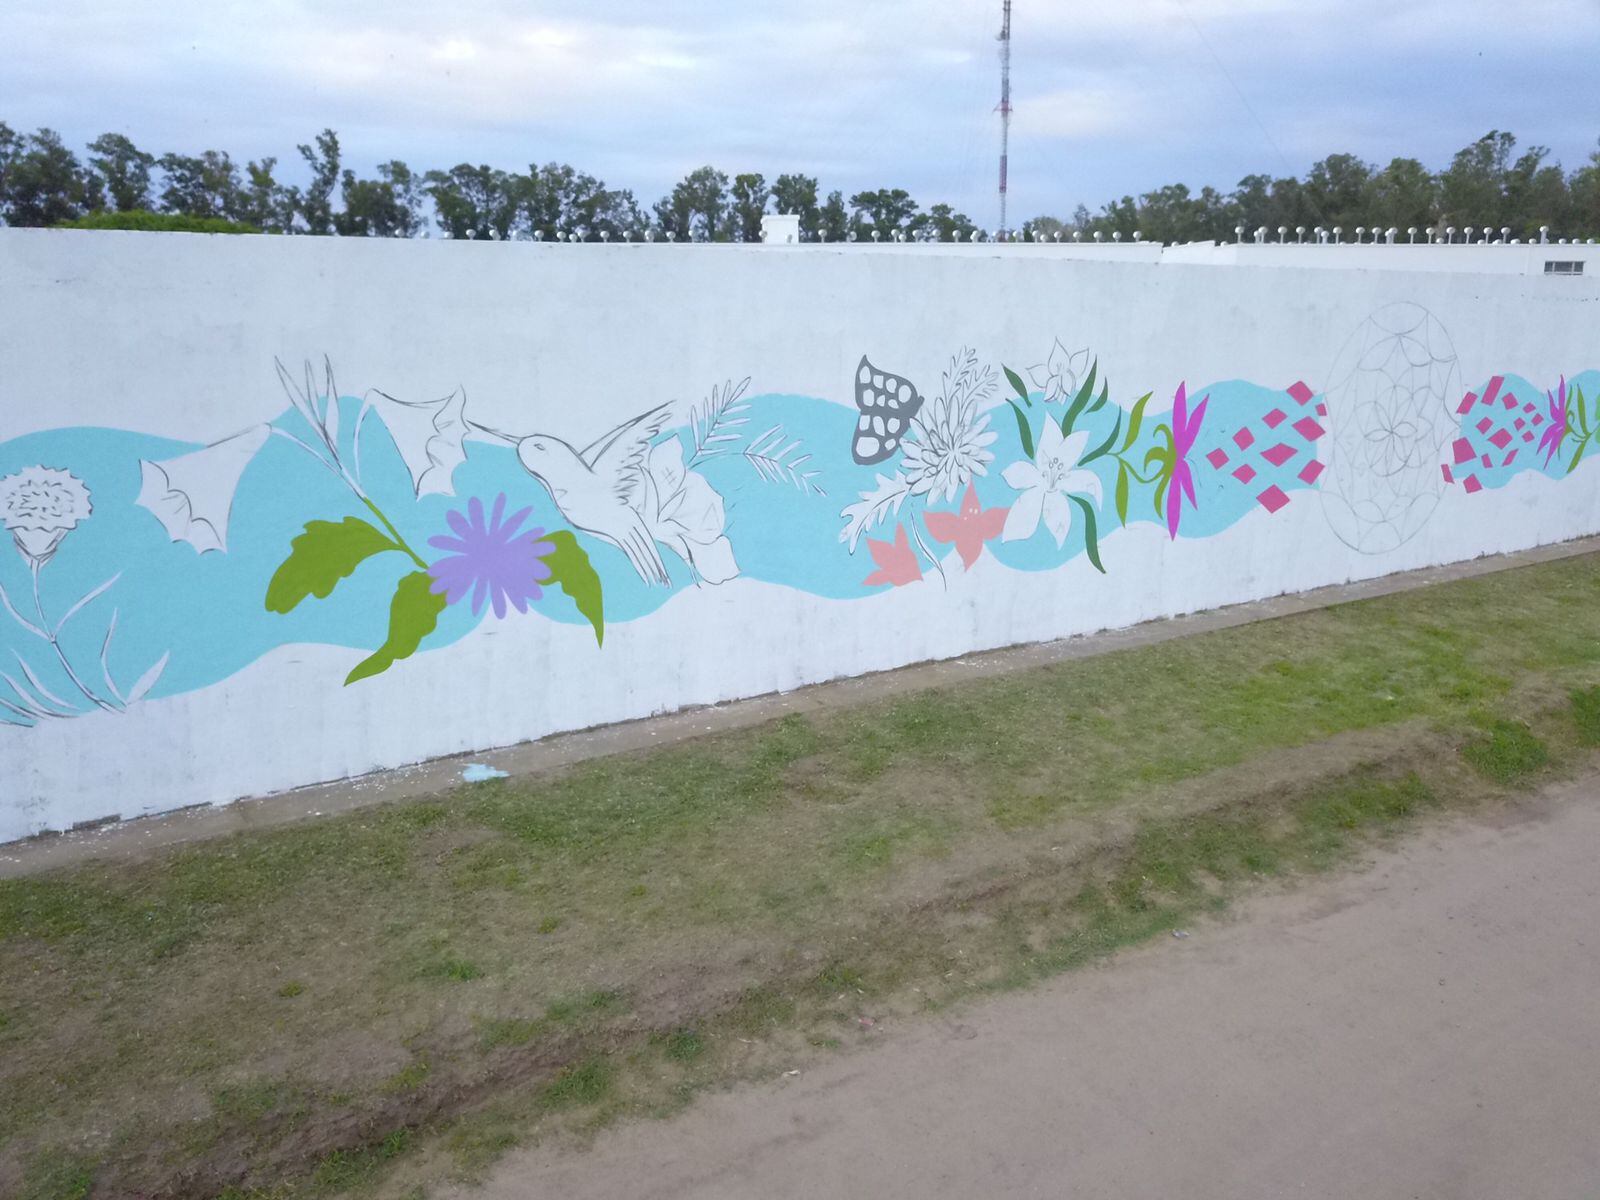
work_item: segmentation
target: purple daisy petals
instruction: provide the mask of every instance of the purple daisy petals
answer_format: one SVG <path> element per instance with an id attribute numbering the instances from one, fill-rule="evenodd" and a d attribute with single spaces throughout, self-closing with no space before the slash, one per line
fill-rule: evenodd
<path id="1" fill-rule="evenodd" d="M 451 552 L 427 568 L 434 581 L 429 590 L 445 596 L 448 604 L 457 604 L 469 596 L 473 614 L 481 614 L 487 602 L 497 618 L 504 618 L 509 607 L 526 614 L 530 602 L 543 598 L 541 583 L 553 577 L 553 570 L 544 559 L 555 551 L 555 543 L 537 540 L 547 532 L 540 526 L 518 535 L 518 531 L 533 509 L 528 506 L 506 517 L 507 498 L 503 492 L 496 497 L 487 516 L 480 498 L 470 498 L 466 510 L 450 510 L 445 518 L 458 537 L 438 536 L 429 539 L 428 545 Z"/>

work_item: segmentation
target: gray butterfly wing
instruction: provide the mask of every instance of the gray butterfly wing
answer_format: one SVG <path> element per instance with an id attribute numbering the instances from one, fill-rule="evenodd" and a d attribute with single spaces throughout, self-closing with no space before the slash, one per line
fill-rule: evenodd
<path id="1" fill-rule="evenodd" d="M 890 458 L 900 449 L 902 440 L 911 420 L 923 404 L 923 397 L 907 379 L 876 367 L 863 355 L 856 374 L 855 399 L 859 414 L 853 437 L 852 452 L 855 463 L 871 466 Z"/>

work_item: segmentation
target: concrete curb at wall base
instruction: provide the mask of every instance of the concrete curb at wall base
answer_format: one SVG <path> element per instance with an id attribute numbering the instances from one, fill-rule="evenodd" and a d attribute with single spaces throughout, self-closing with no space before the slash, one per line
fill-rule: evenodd
<path id="1" fill-rule="evenodd" d="M 1114 652 L 1514 569 L 1600 552 L 1600 535 L 1520 551 L 1274 597 L 1093 634 L 960 656 L 751 698 L 563 734 L 488 751 L 444 757 L 416 765 L 219 806 L 203 806 L 32 838 L 0 846 L 0 879 L 17 878 L 100 860 L 131 861 L 170 847 L 446 792 L 463 784 L 463 770 L 474 762 L 515 777 L 539 776 L 592 759 L 679 743 L 712 734 L 751 727 L 795 713 L 828 711 L 877 700 Z"/>

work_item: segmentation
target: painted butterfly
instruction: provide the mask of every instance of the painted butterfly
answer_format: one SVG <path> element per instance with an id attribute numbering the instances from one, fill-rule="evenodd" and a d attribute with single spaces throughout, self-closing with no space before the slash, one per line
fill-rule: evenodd
<path id="1" fill-rule="evenodd" d="M 855 463 L 867 465 L 883 462 L 897 451 L 912 418 L 923 404 L 923 397 L 907 379 L 875 368 L 863 355 L 856 375 L 855 398 L 860 414 L 853 438 L 852 452 Z"/>

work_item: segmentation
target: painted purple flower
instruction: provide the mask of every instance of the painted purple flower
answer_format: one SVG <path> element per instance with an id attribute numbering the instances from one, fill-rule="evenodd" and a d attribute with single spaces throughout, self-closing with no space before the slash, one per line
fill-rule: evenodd
<path id="1" fill-rule="evenodd" d="M 487 523 L 480 499 L 471 498 L 465 514 L 458 510 L 447 511 L 446 520 L 457 536 L 436 536 L 429 539 L 429 545 L 452 553 L 436 561 L 428 570 L 433 579 L 430 592 L 445 595 L 447 603 L 456 604 L 472 591 L 472 612 L 479 615 L 486 597 L 491 600 L 496 618 L 506 616 L 508 598 L 519 612 L 526 613 L 529 600 L 538 600 L 543 593 L 540 584 L 551 579 L 552 569 L 543 559 L 555 551 L 554 543 L 539 540 L 545 532 L 540 526 L 519 535 L 517 531 L 532 509 L 525 508 L 502 521 L 507 499 L 504 492 L 497 497 Z"/>
<path id="2" fill-rule="evenodd" d="M 1175 539 L 1179 527 L 1183 494 L 1187 495 L 1191 508 L 1197 508 L 1197 504 L 1191 469 L 1187 457 L 1197 438 L 1202 424 L 1209 398 L 1204 396 L 1191 413 L 1188 407 L 1185 383 L 1180 383 L 1176 393 L 1172 411 L 1173 467 L 1166 494 L 1166 519 L 1170 538 Z"/>
<path id="3" fill-rule="evenodd" d="M 1553 393 L 1547 392 L 1549 407 L 1547 418 L 1548 422 L 1538 445 L 1538 450 L 1546 450 L 1546 467 L 1558 452 L 1561 443 L 1568 431 L 1568 396 L 1564 377 L 1562 375 L 1557 392 Z"/>

